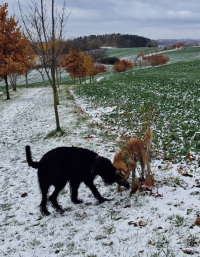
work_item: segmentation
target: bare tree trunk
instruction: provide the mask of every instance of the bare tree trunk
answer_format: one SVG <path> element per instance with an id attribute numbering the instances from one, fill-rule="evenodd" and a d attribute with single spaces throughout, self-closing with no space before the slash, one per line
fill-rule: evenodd
<path id="1" fill-rule="evenodd" d="M 26 72 L 25 76 L 26 82 L 26 86 L 28 89 L 28 74 Z"/>
<path id="2" fill-rule="evenodd" d="M 57 103 L 58 98 L 58 94 L 56 86 L 55 69 L 56 71 L 55 62 L 55 30 L 55 26 L 54 21 L 55 23 L 54 16 L 54 0 L 52 0 L 52 66 L 51 70 L 52 80 L 53 93 L 54 97 L 54 107 L 56 122 L 56 131 L 60 131 L 61 130 L 60 125 L 58 112 Z"/>
<path id="3" fill-rule="evenodd" d="M 5 80 L 6 88 L 7 100 L 11 99 L 10 98 L 9 91 L 8 82 L 7 75 L 5 75 L 4 80 Z"/>
<path id="4" fill-rule="evenodd" d="M 58 61 L 62 50 L 63 40 L 64 27 L 67 21 L 69 15 L 66 16 L 65 12 L 66 0 L 63 0 L 63 8 L 59 11 L 55 7 L 54 0 L 39 0 L 31 0 L 29 6 L 29 11 L 25 13 L 22 8 L 18 0 L 18 3 L 20 11 L 23 24 L 25 28 L 26 33 L 32 42 L 37 42 L 34 46 L 34 50 L 38 57 L 48 79 L 51 85 L 53 90 L 54 108 L 56 120 L 56 131 L 60 131 L 60 125 L 58 112 L 57 105 L 59 104 L 59 100 L 56 83 L 56 78 L 55 71 L 58 66 Z M 48 10 L 50 6 L 52 15 L 48 15 Z"/>
<path id="5" fill-rule="evenodd" d="M 58 107 L 57 103 L 58 99 L 57 97 L 58 97 L 57 93 L 57 89 L 55 83 L 55 79 L 54 81 L 55 77 L 55 73 L 53 76 L 52 74 L 52 78 L 54 82 L 54 84 L 52 86 L 53 90 L 54 106 L 55 117 L 56 121 L 56 131 L 60 131 L 61 130 L 60 125 L 58 111 L 57 105 Z M 52 73 L 54 73 L 54 71 L 52 68 Z"/>
<path id="6" fill-rule="evenodd" d="M 57 86 L 59 89 L 60 82 L 58 74 L 58 69 L 56 67 L 56 78 Z"/>
<path id="7" fill-rule="evenodd" d="M 14 73 L 15 74 L 11 74 L 9 77 L 9 79 L 13 89 L 14 92 L 15 90 L 16 92 L 17 88 L 16 84 L 17 78 L 18 75 Z"/>

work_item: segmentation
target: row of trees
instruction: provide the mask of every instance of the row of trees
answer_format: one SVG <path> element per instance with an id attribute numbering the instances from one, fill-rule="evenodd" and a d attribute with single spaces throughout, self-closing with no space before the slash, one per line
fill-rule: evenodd
<path id="1" fill-rule="evenodd" d="M 128 47 L 156 47 L 158 43 L 148 38 L 143 37 L 136 35 L 123 34 L 117 33 L 118 34 L 113 34 L 97 35 L 93 35 L 81 37 L 76 38 L 72 40 L 68 40 L 64 42 L 64 52 L 69 51 L 67 50 L 72 49 L 86 51 L 90 51 L 96 49 L 98 49 L 104 46 L 121 47 L 127 48 Z"/>
<path id="2" fill-rule="evenodd" d="M 64 68 L 70 75 L 75 81 L 75 78 L 79 78 L 81 84 L 83 78 L 84 78 L 89 75 L 91 83 L 92 78 L 98 74 L 99 73 L 107 72 L 106 71 L 106 67 L 103 65 L 95 65 L 94 61 L 91 55 L 87 55 L 83 52 L 78 51 L 74 50 L 70 50 L 69 54 L 63 56 L 60 62 L 60 66 Z"/>

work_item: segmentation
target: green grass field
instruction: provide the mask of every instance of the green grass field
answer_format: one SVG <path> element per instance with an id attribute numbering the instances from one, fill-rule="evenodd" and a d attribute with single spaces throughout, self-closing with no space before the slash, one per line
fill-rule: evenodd
<path id="1" fill-rule="evenodd" d="M 187 153 L 194 153 L 197 157 L 197 161 L 200 148 L 200 117 L 199 119 L 200 110 L 200 47 L 185 47 L 178 50 L 170 50 L 162 53 L 170 58 L 169 63 L 165 65 L 157 67 L 142 67 L 141 69 L 137 66 L 127 72 L 121 73 L 113 73 L 111 65 L 108 69 L 108 73 L 99 74 L 98 77 L 103 77 L 99 82 L 95 82 L 91 84 L 86 83 L 81 85 L 77 84 L 75 91 L 79 98 L 83 98 L 89 105 L 92 111 L 100 107 L 108 108 L 113 106 L 113 111 L 102 116 L 101 121 L 104 127 L 116 134 L 116 139 L 123 135 L 132 137 L 137 136 L 142 136 L 140 132 L 144 122 L 153 119 L 151 127 L 154 131 L 153 148 L 152 155 L 158 158 L 162 158 L 176 162 L 183 160 L 187 160 Z M 150 53 L 155 52 L 156 48 L 114 48 L 107 50 L 107 55 L 128 59 L 134 62 L 137 55 L 140 52 Z M 62 77 L 62 84 L 69 85 L 73 83 L 70 76 Z M 35 83 L 33 78 L 29 84 L 30 87 L 37 86 L 46 86 L 47 82 L 41 83 Z M 5 99 L 4 93 L 5 87 L 1 87 L 0 99 Z M 24 85 L 19 86 L 24 88 Z"/>
<path id="2" fill-rule="evenodd" d="M 200 47 L 189 47 L 179 50 L 166 52 L 163 54 L 169 56 L 170 60 L 169 64 L 157 67 L 152 67 L 140 69 L 136 68 L 123 73 L 111 74 L 97 83 L 81 85 L 76 88 L 76 94 L 87 102 L 93 110 L 99 107 L 115 107 L 112 112 L 103 116 L 102 120 L 105 125 L 108 124 L 117 131 L 122 131 L 126 134 L 132 136 L 137 135 L 135 131 L 140 131 L 143 122 L 148 121 L 153 114 L 153 118 L 152 127 L 154 131 L 154 137 L 153 144 L 155 151 L 154 153 L 157 157 L 161 155 L 165 159 L 171 160 L 177 162 L 187 158 L 188 153 L 198 154 L 200 149 L 200 134 L 196 133 L 200 131 L 200 120 L 199 116 L 200 104 Z M 135 57 L 137 49 L 111 49 L 109 55 L 122 58 Z"/>

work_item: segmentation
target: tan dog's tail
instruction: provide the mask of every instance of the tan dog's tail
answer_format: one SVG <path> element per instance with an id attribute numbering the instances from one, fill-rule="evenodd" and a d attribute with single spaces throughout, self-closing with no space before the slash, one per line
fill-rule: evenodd
<path id="1" fill-rule="evenodd" d="M 146 145 L 147 148 L 149 148 L 153 138 L 153 131 L 151 129 L 147 129 L 145 132 L 145 135 L 143 140 Z"/>

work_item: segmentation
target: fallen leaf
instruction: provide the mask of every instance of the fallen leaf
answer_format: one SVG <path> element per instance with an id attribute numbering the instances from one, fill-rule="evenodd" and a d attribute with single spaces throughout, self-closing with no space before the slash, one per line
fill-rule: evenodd
<path id="1" fill-rule="evenodd" d="M 154 179 L 150 179 L 145 181 L 144 182 L 143 184 L 147 186 L 147 187 L 152 186 L 154 185 L 155 181 Z"/>
<path id="2" fill-rule="evenodd" d="M 189 172 L 185 172 L 181 174 L 183 175 L 181 176 L 192 177 L 194 176 L 188 173 Z"/>
<path id="3" fill-rule="evenodd" d="M 125 208 L 131 208 L 131 205 L 127 205 L 125 206 L 123 207 Z"/>
<path id="4" fill-rule="evenodd" d="M 131 190 L 130 195 L 134 194 L 138 189 L 139 188 L 139 184 L 133 184 L 131 188 Z"/>
<path id="5" fill-rule="evenodd" d="M 200 224 L 200 217 L 198 217 L 195 222 L 195 224 L 199 226 Z"/>
<path id="6" fill-rule="evenodd" d="M 140 226 L 146 226 L 147 224 L 147 222 L 143 221 L 139 221 L 138 224 Z"/>
<path id="7" fill-rule="evenodd" d="M 128 221 L 128 225 L 134 225 L 135 227 L 138 226 L 137 222 L 130 221 L 129 223 Z"/>
<path id="8" fill-rule="evenodd" d="M 189 249 L 182 249 L 183 252 L 187 254 L 192 255 L 194 254 L 193 250 Z"/>
<path id="9" fill-rule="evenodd" d="M 187 158 L 191 161 L 196 159 L 196 158 L 193 154 L 189 153 L 187 154 Z"/>
<path id="10" fill-rule="evenodd" d="M 25 197 L 29 194 L 26 193 L 23 193 L 22 192 L 21 197 Z"/>
<path id="11" fill-rule="evenodd" d="M 162 194 L 158 194 L 154 196 L 157 198 L 158 197 L 163 197 L 163 195 Z"/>
<path id="12" fill-rule="evenodd" d="M 95 137 L 93 136 L 88 134 L 88 135 L 83 138 L 85 139 L 91 139 Z"/>

